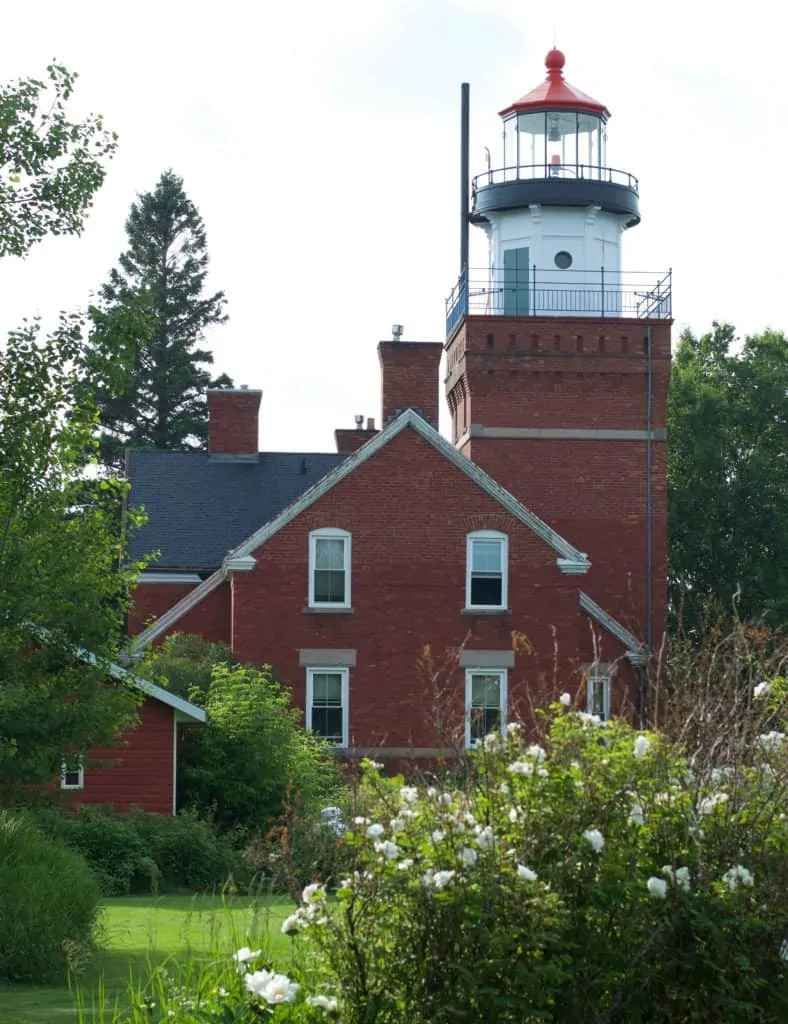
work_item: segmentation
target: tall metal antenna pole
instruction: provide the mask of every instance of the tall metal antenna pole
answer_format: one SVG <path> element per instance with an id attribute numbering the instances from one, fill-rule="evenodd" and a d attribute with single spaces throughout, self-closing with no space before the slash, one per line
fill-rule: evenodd
<path id="1" fill-rule="evenodd" d="M 470 193 L 469 162 L 469 83 L 462 83 L 461 88 L 461 218 L 460 251 L 460 274 L 467 272 L 469 260 L 469 197 Z"/>

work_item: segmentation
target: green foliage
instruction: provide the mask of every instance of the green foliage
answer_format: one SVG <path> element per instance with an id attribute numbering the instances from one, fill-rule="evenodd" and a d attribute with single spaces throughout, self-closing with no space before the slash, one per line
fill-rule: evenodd
<path id="1" fill-rule="evenodd" d="M 273 679 L 269 667 L 240 666 L 229 647 L 186 634 L 175 634 L 140 668 L 143 674 L 208 711 L 208 724 L 204 728 L 183 730 L 179 748 L 179 791 L 181 804 L 211 817 L 224 829 L 244 828 L 255 831 L 267 827 L 284 812 L 287 803 L 298 807 L 298 814 L 309 816 L 332 799 L 338 785 L 338 772 L 332 751 L 324 743 L 302 729 L 302 712 L 293 707 L 288 688 Z"/>
<path id="2" fill-rule="evenodd" d="M 151 871 L 146 872 L 143 862 L 146 855 L 145 847 L 129 819 L 108 814 L 97 808 L 85 806 L 72 813 L 52 810 L 36 812 L 34 819 L 41 831 L 65 844 L 82 855 L 90 866 L 105 895 L 125 894 L 134 890 L 151 891 Z"/>
<path id="3" fill-rule="evenodd" d="M 30 78 L 0 87 L 0 256 L 10 255 L 23 256 L 35 242 L 47 235 L 79 234 L 94 196 L 105 177 L 104 160 L 111 157 L 116 147 L 116 136 L 104 130 L 101 117 L 91 115 L 82 122 L 70 122 L 67 116 L 66 105 L 72 94 L 77 76 L 61 65 L 53 63 L 47 69 L 48 82 Z"/>
<path id="4" fill-rule="evenodd" d="M 82 992 L 78 997 L 78 1024 L 148 1024 L 152 1021 L 170 1024 L 255 1024 L 262 1020 L 294 1024 L 324 1024 L 335 1017 L 336 1001 L 324 996 L 311 994 L 310 973 L 302 965 L 292 964 L 285 975 L 279 972 L 264 948 L 241 947 L 232 957 L 223 949 L 216 949 L 210 961 L 199 960 L 188 953 L 174 963 L 150 969 L 146 978 L 131 981 L 126 996 L 130 1009 L 88 1013 Z"/>
<path id="5" fill-rule="evenodd" d="M 253 834 L 242 851 L 243 860 L 256 877 L 268 879 L 273 892 L 288 892 L 295 900 L 307 883 L 316 877 L 333 885 L 351 869 L 354 857 L 353 851 L 347 844 L 344 836 L 346 824 L 353 816 L 358 793 L 353 793 L 349 786 L 344 786 L 332 795 L 332 803 L 318 808 L 303 808 L 299 800 L 287 800 L 281 820 L 262 837 Z"/>
<path id="6" fill-rule="evenodd" d="M 169 170 L 162 175 L 154 191 L 142 194 L 131 208 L 126 227 L 129 244 L 102 290 L 104 323 L 93 339 L 97 359 L 111 358 L 116 349 L 131 342 L 133 354 L 122 386 L 108 387 L 99 394 L 101 457 L 106 466 L 121 468 L 125 446 L 186 450 L 204 448 L 207 437 L 207 409 L 204 392 L 210 387 L 232 387 L 232 382 L 225 374 L 214 380 L 205 368 L 213 363 L 212 352 L 199 347 L 207 329 L 226 322 L 224 293 L 204 294 L 208 263 L 205 227 L 197 209 L 184 191 L 182 179 Z M 133 316 L 137 325 L 128 333 L 128 320 L 119 322 L 112 316 L 122 311 Z"/>
<path id="7" fill-rule="evenodd" d="M 61 844 L 43 836 L 29 823 L 2 810 L 0 814 L 0 979 L 39 981 L 64 974 L 70 962 L 90 952 L 98 912 L 100 895 L 98 887 L 84 859 Z"/>
<path id="8" fill-rule="evenodd" d="M 160 887 L 168 889 L 189 889 L 193 891 L 202 891 L 226 884 L 232 875 L 236 883 L 244 880 L 239 875 L 239 863 L 227 836 L 221 834 L 207 821 L 188 810 L 171 817 L 137 812 L 129 818 L 141 839 L 148 857 L 152 859 L 160 873 Z"/>
<path id="9" fill-rule="evenodd" d="M 285 800 L 298 794 L 303 806 L 311 809 L 330 799 L 337 782 L 337 769 L 333 753 L 323 742 L 303 730 L 301 724 L 302 712 L 293 707 L 288 689 L 273 680 L 268 670 L 220 664 L 214 667 L 208 694 L 195 690 L 191 697 L 208 711 L 208 726 L 194 732 L 188 746 L 183 747 L 180 776 L 182 795 L 188 805 L 213 814 L 218 825 L 225 828 L 240 826 L 254 829 L 264 827 L 283 813 Z"/>
<path id="10" fill-rule="evenodd" d="M 668 406 L 669 549 L 671 596 L 674 610 L 687 628 L 699 628 L 712 604 L 727 619 L 735 612 L 744 621 L 764 619 L 775 626 L 788 620 L 788 429 L 788 340 L 783 333 L 770 330 L 744 339 L 739 352 L 734 351 L 737 341 L 732 325 L 714 323 L 712 331 L 698 338 L 688 330 L 682 334 L 674 359 Z"/>
<path id="11" fill-rule="evenodd" d="M 385 785 L 367 817 L 356 817 L 346 840 L 357 852 L 354 866 L 332 902 L 318 885 L 306 888 L 300 909 L 283 925 L 317 949 L 328 987 L 339 997 L 341 1019 L 349 1024 L 476 1024 L 480 1021 L 639 1024 L 717 1024 L 721 1021 L 779 1024 L 788 1014 L 788 888 L 788 792 L 784 734 L 772 729 L 753 744 L 735 766 L 699 760 L 693 764 L 656 734 L 638 734 L 622 721 L 608 726 L 556 704 L 547 719 L 543 747 L 525 740 L 515 726 L 504 740 L 493 734 L 471 758 L 473 772 L 464 790 L 402 786 L 396 798 Z M 780 686 L 770 690 L 771 716 L 785 716 Z"/>
<path id="12" fill-rule="evenodd" d="M 238 665 L 239 661 L 228 644 L 210 642 L 195 634 L 174 633 L 166 637 L 160 647 L 152 651 L 141 672 L 147 678 L 160 678 L 167 689 L 187 700 L 194 699 L 202 707 L 211 685 L 213 669 L 218 664 Z M 191 730 L 184 738 L 186 743 L 195 730 Z"/>
<path id="13" fill-rule="evenodd" d="M 0 782 L 22 784 L 46 782 L 59 774 L 62 757 L 70 751 L 84 753 L 93 746 L 111 746 L 123 730 L 136 721 L 137 692 L 127 685 L 109 684 L 105 665 L 117 656 L 137 564 L 123 564 L 125 550 L 115 511 L 126 487 L 119 482 L 94 478 L 85 473 L 95 455 L 93 390 L 114 377 L 112 367 L 97 364 L 85 355 L 84 324 L 78 317 L 64 315 L 56 332 L 42 341 L 37 323 L 12 333 L 0 358 L 0 590 L 0 678 Z M 93 653 L 99 664 L 90 667 L 78 659 L 79 648 Z M 131 512 L 126 523 L 131 530 L 140 519 Z"/>
<path id="14" fill-rule="evenodd" d="M 189 813 L 171 817 L 139 811 L 119 817 L 102 808 L 83 806 L 72 812 L 42 810 L 35 812 L 34 821 L 44 833 L 64 843 L 85 857 L 106 895 L 185 889 L 202 890 L 224 885 L 232 874 L 237 862 L 228 840 L 218 834 L 210 824 Z"/>

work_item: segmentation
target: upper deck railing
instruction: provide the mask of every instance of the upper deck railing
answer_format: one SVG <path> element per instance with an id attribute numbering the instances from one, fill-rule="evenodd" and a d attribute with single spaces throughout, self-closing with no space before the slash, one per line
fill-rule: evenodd
<path id="1" fill-rule="evenodd" d="M 638 194 L 638 179 L 633 175 L 625 171 L 602 166 L 571 163 L 542 163 L 540 164 L 512 166 L 488 170 L 474 177 L 472 181 L 472 191 L 474 195 L 480 190 L 488 186 L 517 181 L 559 179 L 599 182 L 622 186 Z"/>
<path id="2" fill-rule="evenodd" d="M 672 315 L 672 271 L 660 274 L 645 272 L 611 272 L 602 267 L 597 270 L 558 270 L 554 268 L 541 270 L 534 265 L 530 268 L 474 269 L 463 272 L 446 301 L 446 333 L 448 337 L 463 315 L 535 316 L 622 317 L 649 319 L 670 319 Z"/>

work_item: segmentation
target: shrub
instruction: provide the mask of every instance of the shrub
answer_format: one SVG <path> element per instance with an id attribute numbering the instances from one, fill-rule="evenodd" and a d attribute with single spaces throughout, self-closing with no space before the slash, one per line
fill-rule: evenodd
<path id="1" fill-rule="evenodd" d="M 199 705 L 208 712 L 208 724 L 202 729 L 186 729 L 179 742 L 179 805 L 214 819 L 222 829 L 261 834 L 281 815 L 290 796 L 297 793 L 301 806 L 314 812 L 331 799 L 338 782 L 337 764 L 330 747 L 303 729 L 303 712 L 293 707 L 289 688 L 273 677 L 270 667 L 241 666 L 228 645 L 208 642 L 191 634 L 173 634 L 142 668 L 147 677 L 157 679 L 162 685 Z"/>
<path id="2" fill-rule="evenodd" d="M 220 827 L 228 829 L 241 826 L 253 830 L 263 828 L 282 815 L 288 793 L 297 793 L 304 807 L 315 809 L 330 801 L 338 781 L 338 771 L 334 754 L 327 745 L 301 727 L 302 712 L 293 707 L 289 691 L 274 680 L 267 670 L 219 664 L 214 667 L 210 688 L 202 703 L 208 714 L 208 726 L 194 731 L 188 744 L 181 747 L 181 788 L 184 800 L 204 813 L 211 813 Z"/>
<path id="3" fill-rule="evenodd" d="M 165 638 L 161 646 L 152 650 L 144 666 L 143 674 L 147 677 L 160 679 L 167 688 L 185 699 L 190 700 L 202 707 L 206 695 L 210 689 L 213 669 L 217 664 L 238 665 L 239 661 L 228 644 L 207 641 L 197 634 L 175 633 Z M 187 730 L 184 739 L 188 741 L 196 730 Z"/>
<path id="4" fill-rule="evenodd" d="M 172 817 L 139 811 L 123 816 L 117 816 L 102 808 L 83 806 L 72 812 L 39 809 L 32 817 L 46 834 L 55 837 L 83 855 L 94 872 L 104 893 L 110 895 L 184 888 L 197 890 L 223 885 L 233 871 L 236 862 L 229 839 L 219 835 L 211 825 L 192 814 L 184 814 Z"/>
<path id="5" fill-rule="evenodd" d="M 784 734 L 772 726 L 735 763 L 715 767 L 709 757 L 698 767 L 660 736 L 636 732 L 623 722 L 608 724 L 558 704 L 553 707 L 540 745 L 524 739 L 515 724 L 504 739 L 492 734 L 471 758 L 472 771 L 465 789 L 401 787 L 394 800 L 386 784 L 367 818 L 356 817 L 346 840 L 355 852 L 355 865 L 339 886 L 336 902 L 326 900 L 321 886 L 307 886 L 300 909 L 284 924 L 287 931 L 304 931 L 319 953 L 346 1024 L 451 1024 L 607 1021 L 616 1024 L 717 1024 L 721 1021 L 778 1024 L 788 1018 L 788 775 Z M 785 684 L 776 684 L 768 700 L 785 702 Z M 373 783 L 379 766 L 367 767 Z"/>
<path id="6" fill-rule="evenodd" d="M 73 959 L 90 950 L 100 902 L 99 888 L 84 858 L 61 843 L 45 837 L 27 820 L 4 811 L 0 815 L 0 979 L 9 980 L 43 981 L 63 973 Z"/>
<path id="7" fill-rule="evenodd" d="M 358 795 L 348 788 L 337 804 L 331 804 L 317 810 L 303 808 L 298 800 L 288 803 L 281 821 L 267 832 L 262 839 L 253 836 L 245 845 L 242 854 L 245 863 L 258 880 L 267 879 L 273 892 L 287 892 L 296 900 L 306 884 L 316 877 L 332 885 L 346 875 L 352 864 L 353 853 L 345 841 L 346 823 L 354 816 Z"/>
<path id="8" fill-rule="evenodd" d="M 160 886 L 165 889 L 203 890 L 225 883 L 230 875 L 238 875 L 239 860 L 235 855 L 228 837 L 220 834 L 210 823 L 199 818 L 194 812 L 185 811 L 172 818 L 138 811 L 129 817 L 129 822 L 136 830 L 145 850 L 160 871 Z"/>
<path id="9" fill-rule="evenodd" d="M 150 892 L 152 876 L 150 865 L 145 863 L 147 852 L 132 822 L 127 818 L 114 815 L 99 807 L 81 806 L 74 813 L 57 810 L 42 810 L 35 812 L 34 820 L 46 834 L 56 838 L 84 856 L 94 873 L 105 895 L 119 895 L 141 890 Z"/>

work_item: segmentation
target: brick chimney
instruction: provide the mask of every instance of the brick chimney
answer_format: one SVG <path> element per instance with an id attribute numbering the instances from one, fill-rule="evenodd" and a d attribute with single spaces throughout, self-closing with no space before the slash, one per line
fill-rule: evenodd
<path id="1" fill-rule="evenodd" d="M 208 389 L 207 394 L 209 421 L 208 452 L 212 454 L 221 455 L 249 456 L 258 454 L 259 413 L 262 391 L 242 387 L 238 389 Z"/>
<path id="2" fill-rule="evenodd" d="M 339 428 L 335 430 L 335 439 L 338 454 L 352 454 L 379 432 L 376 428 L 374 418 L 367 418 L 366 430 L 363 426 L 363 416 L 356 416 L 356 429 L 345 429 Z"/>
<path id="3" fill-rule="evenodd" d="M 439 418 L 439 367 L 444 345 L 439 342 L 407 342 L 393 340 L 380 342 L 378 348 L 381 370 L 382 402 L 382 427 L 406 408 L 418 410 L 437 430 Z"/>

